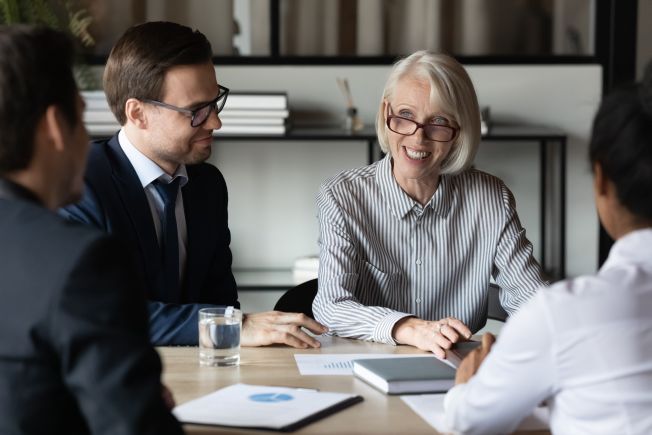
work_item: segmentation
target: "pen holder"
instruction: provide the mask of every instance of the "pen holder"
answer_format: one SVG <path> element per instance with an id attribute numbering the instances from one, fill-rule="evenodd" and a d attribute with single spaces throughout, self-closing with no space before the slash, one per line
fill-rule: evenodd
<path id="1" fill-rule="evenodd" d="M 348 107 L 346 113 L 345 121 L 343 126 L 345 131 L 353 133 L 362 130 L 364 126 L 360 118 L 357 114 L 357 108 L 353 107 Z"/>

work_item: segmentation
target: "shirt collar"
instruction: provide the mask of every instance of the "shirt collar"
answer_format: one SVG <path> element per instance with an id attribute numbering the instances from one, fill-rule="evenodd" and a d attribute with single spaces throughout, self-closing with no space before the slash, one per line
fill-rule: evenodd
<path id="1" fill-rule="evenodd" d="M 168 175 L 162 168 L 142 153 L 131 143 L 124 130 L 122 128 L 118 134 L 118 141 L 123 151 L 132 165 L 140 181 L 143 189 L 155 180 L 160 179 L 167 183 L 177 177 L 181 177 L 180 186 L 182 187 L 189 181 L 185 164 L 180 164 L 173 176 Z"/>
<path id="2" fill-rule="evenodd" d="M 647 264 L 652 263 L 651 247 L 652 245 L 652 228 L 647 228 L 630 232 L 615 242 L 610 251 L 607 259 L 603 265 L 602 269 L 606 269 L 624 264 L 630 264 L 634 263 L 643 264 Z"/>
<path id="3" fill-rule="evenodd" d="M 376 173 L 376 181 L 380 187 L 383 196 L 393 212 L 399 219 L 403 219 L 412 209 L 417 210 L 421 208 L 420 204 L 409 196 L 399 185 L 394 176 L 392 170 L 392 161 L 391 157 L 388 153 L 387 156 L 378 163 L 378 167 Z M 429 207 L 437 214 L 442 217 L 447 216 L 451 206 L 452 198 L 452 189 L 450 176 L 444 175 L 439 177 L 439 185 L 433 196 L 423 208 Z"/>

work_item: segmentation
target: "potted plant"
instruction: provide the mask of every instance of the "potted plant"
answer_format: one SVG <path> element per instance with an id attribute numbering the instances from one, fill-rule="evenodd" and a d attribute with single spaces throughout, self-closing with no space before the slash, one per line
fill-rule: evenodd
<path id="1" fill-rule="evenodd" d="M 88 30 L 93 19 L 85 8 L 80 7 L 76 1 L 70 0 L 0 0 L 0 24 L 15 24 L 19 23 L 40 24 L 68 33 L 79 45 L 81 49 L 87 49 L 95 46 L 95 40 Z M 75 68 L 75 73 L 80 89 L 94 89 L 98 87 L 98 82 L 97 78 L 86 64 L 82 63 L 80 57 Z"/>

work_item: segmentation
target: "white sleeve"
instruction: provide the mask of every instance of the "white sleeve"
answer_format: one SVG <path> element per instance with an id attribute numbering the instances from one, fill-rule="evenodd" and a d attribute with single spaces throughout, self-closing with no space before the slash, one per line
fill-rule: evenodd
<path id="1" fill-rule="evenodd" d="M 554 364 L 555 344 L 551 326 L 545 311 L 545 298 L 543 294 L 538 294 L 505 324 L 498 340 L 475 376 L 470 379 L 468 383 L 456 386 L 447 393 L 444 403 L 447 423 L 456 432 L 472 434 L 511 433 L 523 419 L 539 404 L 554 393 L 556 382 L 556 373 Z"/>

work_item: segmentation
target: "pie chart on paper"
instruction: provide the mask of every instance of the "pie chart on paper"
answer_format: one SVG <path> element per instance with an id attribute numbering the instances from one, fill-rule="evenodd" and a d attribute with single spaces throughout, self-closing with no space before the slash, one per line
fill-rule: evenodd
<path id="1" fill-rule="evenodd" d="M 275 403 L 289 401 L 294 399 L 292 395 L 281 393 L 262 393 L 260 394 L 256 394 L 249 396 L 249 399 L 253 401 L 258 402 Z"/>

